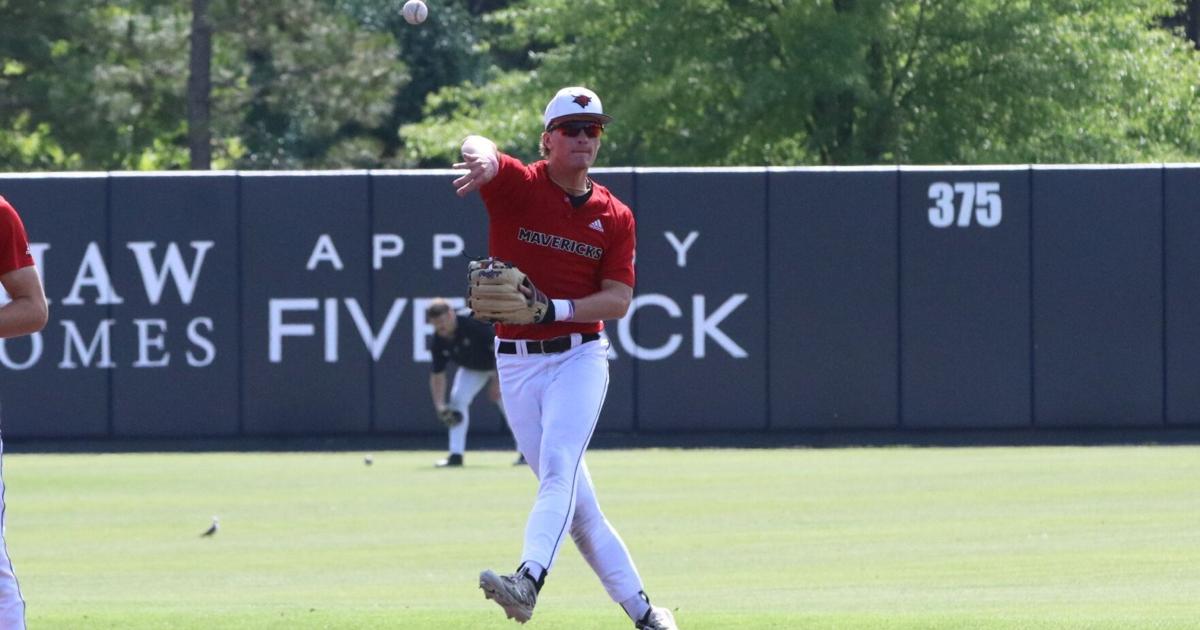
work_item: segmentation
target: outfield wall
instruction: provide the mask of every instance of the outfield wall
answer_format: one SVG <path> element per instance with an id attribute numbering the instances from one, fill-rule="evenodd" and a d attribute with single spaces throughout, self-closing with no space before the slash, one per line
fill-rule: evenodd
<path id="1" fill-rule="evenodd" d="M 778 169 L 600 169 L 594 177 L 628 202 L 638 219 L 638 285 L 630 315 L 610 324 L 613 378 L 599 430 L 656 432 L 796 430 L 1200 425 L 1200 166 Z M 35 337 L 0 342 L 0 389 L 7 437 L 125 437 L 440 433 L 428 398 L 429 329 L 421 316 L 430 297 L 462 295 L 466 260 L 486 253 L 485 216 L 477 196 L 464 200 L 453 195 L 451 171 L 0 174 L 0 192 L 22 212 L 51 302 L 51 322 Z M 479 396 L 472 432 L 502 432 L 499 414 Z"/>

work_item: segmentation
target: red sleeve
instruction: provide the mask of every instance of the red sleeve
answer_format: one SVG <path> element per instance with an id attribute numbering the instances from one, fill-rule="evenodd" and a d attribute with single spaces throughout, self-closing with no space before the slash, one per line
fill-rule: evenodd
<path id="1" fill-rule="evenodd" d="M 498 173 L 480 189 L 481 196 L 490 214 L 494 209 L 502 206 L 493 202 L 511 198 L 513 191 L 518 189 L 522 184 L 532 180 L 533 176 L 532 169 L 513 157 L 498 151 Z"/>
<path id="2" fill-rule="evenodd" d="M 622 227 L 618 232 L 618 237 L 614 239 L 609 249 L 605 251 L 600 273 L 602 279 L 614 280 L 626 284 L 631 287 L 635 286 L 635 269 L 634 262 L 636 247 L 636 227 L 632 212 L 625 206 L 617 202 L 623 211 L 617 214 L 617 222 Z"/>
<path id="3" fill-rule="evenodd" d="M 0 196 L 0 275 L 6 274 L 14 270 L 30 266 L 34 264 L 29 248 L 27 236 L 22 222 L 14 209 L 4 198 Z"/>

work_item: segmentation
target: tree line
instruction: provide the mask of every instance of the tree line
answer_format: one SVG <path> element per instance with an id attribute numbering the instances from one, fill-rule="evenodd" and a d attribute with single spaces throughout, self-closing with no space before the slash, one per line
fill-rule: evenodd
<path id="1" fill-rule="evenodd" d="M 482 133 L 522 159 L 535 159 L 543 104 L 561 86 L 581 84 L 597 90 L 614 119 L 600 161 L 613 165 L 794 165 L 1200 161 L 1200 52 L 1196 51 L 1200 0 L 645 0 L 429 0 L 431 19 L 416 27 L 401 19 L 402 0 L 190 0 L 162 1 L 0 0 L 0 169 L 7 171 L 96 170 L 398 168 L 449 166 L 466 133 Z"/>

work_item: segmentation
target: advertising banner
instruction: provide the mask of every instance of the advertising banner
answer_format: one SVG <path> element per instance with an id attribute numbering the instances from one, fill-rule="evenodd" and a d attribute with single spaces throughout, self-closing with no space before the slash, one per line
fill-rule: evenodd
<path id="1" fill-rule="evenodd" d="M 1034 167 L 1032 175 L 1033 233 L 1033 264 L 1034 424 L 1040 426 L 1142 426 L 1163 424 L 1163 278 L 1162 271 L 1163 169 L 1159 167 Z"/>
<path id="2" fill-rule="evenodd" d="M 770 172 L 769 233 L 769 331 L 771 423 L 772 429 L 840 429 L 896 427 L 898 386 L 897 361 L 897 174 L 894 168 L 787 171 Z"/>
<path id="3" fill-rule="evenodd" d="M 1031 426 L 1030 283 L 1029 227 L 1030 223 L 1029 168 L 987 169 L 903 168 L 900 175 L 901 426 L 926 428 L 947 427 L 997 428 Z"/>

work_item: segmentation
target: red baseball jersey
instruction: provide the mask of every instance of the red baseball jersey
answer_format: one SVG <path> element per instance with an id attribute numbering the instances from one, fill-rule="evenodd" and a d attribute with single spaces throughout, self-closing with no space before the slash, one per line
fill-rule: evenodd
<path id="1" fill-rule="evenodd" d="M 614 280 L 634 287 L 635 222 L 631 210 L 601 185 L 594 183 L 590 199 L 578 208 L 573 207 L 567 194 L 549 179 L 545 160 L 526 165 L 515 158 L 500 153 L 498 174 L 480 189 L 489 217 L 489 255 L 514 264 L 527 274 L 537 287 L 551 298 L 578 299 L 600 291 L 602 280 Z M 600 332 L 603 322 L 556 322 L 548 324 L 520 325 L 496 324 L 497 337 L 508 339 L 547 339 L 571 333 Z"/>
<path id="2" fill-rule="evenodd" d="M 6 274 L 14 270 L 34 265 L 34 261 L 30 251 L 26 231 L 14 208 L 0 195 L 0 275 Z"/>

